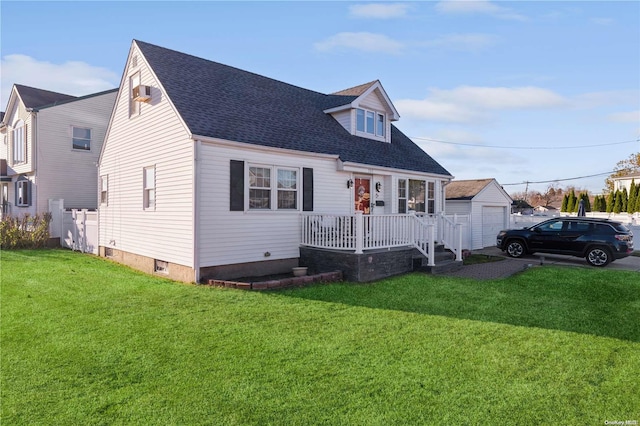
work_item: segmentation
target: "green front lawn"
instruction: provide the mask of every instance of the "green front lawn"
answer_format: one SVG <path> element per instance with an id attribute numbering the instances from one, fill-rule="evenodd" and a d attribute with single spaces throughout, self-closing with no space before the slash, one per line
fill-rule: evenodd
<path id="1" fill-rule="evenodd" d="M 2 252 L 0 297 L 1 424 L 237 424 L 274 425 L 343 424 L 597 424 L 617 420 L 640 420 L 640 280 L 637 273 L 581 268 L 536 267 L 510 279 L 486 282 L 414 274 L 366 285 L 336 284 L 266 293 L 186 285 L 147 276 L 99 258 L 63 250 Z"/>

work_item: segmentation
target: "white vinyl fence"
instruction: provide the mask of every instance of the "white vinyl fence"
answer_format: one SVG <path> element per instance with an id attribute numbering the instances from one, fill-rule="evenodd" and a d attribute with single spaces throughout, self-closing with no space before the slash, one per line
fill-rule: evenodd
<path id="1" fill-rule="evenodd" d="M 52 220 L 50 226 L 50 236 L 53 238 L 60 238 L 61 246 L 74 250 L 89 253 L 98 254 L 98 212 L 85 209 L 78 209 L 64 210 L 64 200 L 49 200 L 49 209 L 52 215 Z"/>

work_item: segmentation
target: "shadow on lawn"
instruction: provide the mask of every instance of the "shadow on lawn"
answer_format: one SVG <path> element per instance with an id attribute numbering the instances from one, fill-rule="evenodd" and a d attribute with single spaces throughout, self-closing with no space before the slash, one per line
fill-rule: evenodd
<path id="1" fill-rule="evenodd" d="M 640 342 L 640 283 L 637 272 L 618 271 L 586 270 L 576 268 L 546 267 L 537 268 L 507 279 L 491 281 L 481 281 L 413 274 L 392 278 L 369 284 L 340 283 L 288 290 L 271 294 L 306 299 L 338 303 L 362 307 L 403 311 L 421 314 L 445 316 L 455 318 L 566 331 Z"/>

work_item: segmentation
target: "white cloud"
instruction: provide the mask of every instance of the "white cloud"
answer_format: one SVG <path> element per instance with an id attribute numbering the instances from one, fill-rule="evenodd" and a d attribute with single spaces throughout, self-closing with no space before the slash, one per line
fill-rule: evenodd
<path id="1" fill-rule="evenodd" d="M 609 114 L 608 117 L 609 120 L 614 122 L 629 123 L 640 123 L 640 110 L 636 110 L 638 111 L 634 111 L 615 113 Z"/>
<path id="2" fill-rule="evenodd" d="M 604 106 L 618 106 L 622 104 L 627 105 L 638 105 L 640 98 L 640 93 L 636 90 L 610 90 L 612 91 L 589 92 L 576 96 L 574 100 L 574 104 L 576 108 L 592 108 Z"/>
<path id="3" fill-rule="evenodd" d="M 469 1 L 449 0 L 439 1 L 435 6 L 435 8 L 439 13 L 454 14 L 486 14 L 497 18 L 511 20 L 517 20 L 522 21 L 527 20 L 525 16 L 515 13 L 511 9 L 500 6 L 486 0 L 473 0 Z"/>
<path id="4" fill-rule="evenodd" d="M 359 18 L 386 19 L 405 17 L 410 7 L 408 4 L 396 3 L 389 4 L 375 3 L 370 4 L 354 5 L 349 8 L 351 16 Z"/>
<path id="5" fill-rule="evenodd" d="M 461 86 L 452 90 L 430 89 L 429 94 L 425 99 L 402 99 L 394 102 L 401 115 L 406 116 L 443 122 L 467 123 L 488 121 L 491 117 L 490 111 L 505 110 L 538 109 L 554 108 L 568 105 L 568 101 L 561 96 L 549 90 L 536 87 L 519 87 L 515 88 L 503 87 L 485 87 Z"/>
<path id="6" fill-rule="evenodd" d="M 80 96 L 115 88 L 119 85 L 120 76 L 112 71 L 101 67 L 96 67 L 80 61 L 71 61 L 60 64 L 56 64 L 38 60 L 28 56 L 19 54 L 13 54 L 2 57 L 0 68 L 2 77 L 0 99 L 1 108 L 6 107 L 12 86 L 15 83 L 72 95 Z"/>
<path id="7" fill-rule="evenodd" d="M 314 45 L 317 50 L 327 52 L 337 50 L 359 50 L 367 52 L 377 52 L 391 54 L 399 54 L 405 49 L 403 44 L 384 35 L 366 32 L 343 32 L 330 37 L 327 39 Z"/>
<path id="8" fill-rule="evenodd" d="M 429 47 L 440 47 L 454 50 L 469 51 L 479 51 L 489 47 L 495 44 L 497 40 L 496 37 L 488 34 L 472 33 L 468 33 L 466 34 L 453 34 L 443 35 L 435 39 L 424 42 L 423 45 Z"/>

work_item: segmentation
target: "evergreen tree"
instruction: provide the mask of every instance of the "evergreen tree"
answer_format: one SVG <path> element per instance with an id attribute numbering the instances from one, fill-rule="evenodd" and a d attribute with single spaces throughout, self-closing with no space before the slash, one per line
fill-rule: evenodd
<path id="1" fill-rule="evenodd" d="M 614 210 L 613 209 L 615 202 L 615 193 L 612 191 L 610 191 L 607 198 L 606 208 L 606 212 L 609 213 L 610 213 Z"/>
<path id="2" fill-rule="evenodd" d="M 566 212 L 573 212 L 577 211 L 577 207 L 576 203 L 577 201 L 574 190 L 572 188 L 571 190 L 568 197 L 567 208 Z"/>
<path id="3" fill-rule="evenodd" d="M 626 187 L 624 187 L 621 193 L 622 195 L 621 211 L 619 212 L 625 212 L 627 211 L 628 199 L 628 193 Z"/>
<path id="4" fill-rule="evenodd" d="M 634 180 L 633 178 L 632 180 L 629 192 L 629 197 L 626 211 L 629 213 L 633 213 L 635 208 L 637 192 L 636 187 Z"/>
<path id="5" fill-rule="evenodd" d="M 622 194 L 619 190 L 616 190 L 614 198 L 613 209 L 612 211 L 615 213 L 620 213 L 622 210 L 622 204 L 623 206 L 622 197 L 623 199 Z"/>
<path id="6" fill-rule="evenodd" d="M 565 194 L 563 197 L 561 208 L 561 212 L 567 212 L 568 194 Z"/>
<path id="7" fill-rule="evenodd" d="M 640 212 L 640 185 L 638 185 L 637 188 L 639 190 L 636 196 L 636 201 L 634 211 L 636 212 Z"/>
<path id="8" fill-rule="evenodd" d="M 585 212 L 591 212 L 592 210 L 590 201 L 589 196 L 587 192 L 583 192 L 580 196 L 580 199 L 584 201 L 584 204 Z"/>
<path id="9" fill-rule="evenodd" d="M 607 203 L 606 199 L 604 195 L 600 195 L 599 200 L 599 202 L 598 211 L 602 212 L 606 212 L 607 208 Z"/>

